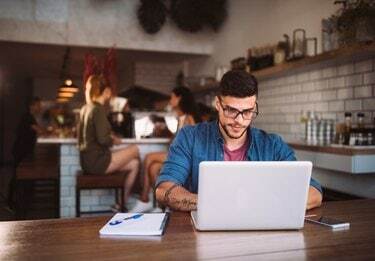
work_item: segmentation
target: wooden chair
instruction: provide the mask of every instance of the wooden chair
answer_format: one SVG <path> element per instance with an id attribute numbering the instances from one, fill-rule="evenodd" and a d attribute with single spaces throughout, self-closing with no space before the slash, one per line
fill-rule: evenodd
<path id="1" fill-rule="evenodd" d="M 98 175 L 86 173 L 82 171 L 78 171 L 77 175 L 76 190 L 76 216 L 79 217 L 83 214 L 96 213 L 104 213 L 113 212 L 109 210 L 107 211 L 86 211 L 84 212 L 80 210 L 80 194 L 81 190 L 104 189 L 115 189 L 115 200 L 121 207 L 121 212 L 125 212 L 124 202 L 123 200 L 125 191 L 124 190 L 124 181 L 126 174 L 124 172 L 107 175 Z M 118 203 L 118 193 L 120 191 L 120 200 Z"/>
<path id="2" fill-rule="evenodd" d="M 59 181 L 58 146 L 50 145 L 42 145 L 38 144 L 35 149 L 33 157 L 26 158 L 18 164 L 16 170 L 14 190 L 12 197 L 15 197 L 15 206 L 18 219 L 33 218 L 37 214 L 36 218 L 40 218 L 45 216 L 49 218 L 55 217 L 55 218 L 59 217 Z"/>

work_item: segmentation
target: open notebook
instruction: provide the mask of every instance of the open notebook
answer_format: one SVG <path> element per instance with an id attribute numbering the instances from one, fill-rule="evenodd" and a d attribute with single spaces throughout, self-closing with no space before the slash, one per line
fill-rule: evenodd
<path id="1" fill-rule="evenodd" d="M 107 235 L 130 236 L 147 236 L 162 235 L 168 219 L 168 213 L 151 213 L 147 214 L 127 213 L 117 213 L 99 230 L 100 235 Z"/>

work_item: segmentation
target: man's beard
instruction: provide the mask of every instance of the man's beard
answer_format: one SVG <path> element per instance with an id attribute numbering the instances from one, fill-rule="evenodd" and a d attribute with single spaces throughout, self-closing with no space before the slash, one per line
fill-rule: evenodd
<path id="1" fill-rule="evenodd" d="M 230 134 L 229 130 L 227 129 L 227 125 L 222 124 L 220 120 L 219 119 L 219 123 L 222 128 L 227 136 L 232 139 L 238 139 L 240 138 L 246 133 L 247 129 L 249 126 L 239 125 L 244 128 L 243 132 L 238 136 L 234 136 Z M 228 124 L 230 126 L 234 124 Z"/>

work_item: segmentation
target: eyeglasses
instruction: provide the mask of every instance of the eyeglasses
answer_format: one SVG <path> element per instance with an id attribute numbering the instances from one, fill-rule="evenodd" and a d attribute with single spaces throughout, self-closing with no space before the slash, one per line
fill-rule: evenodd
<path id="1" fill-rule="evenodd" d="M 247 109 L 240 111 L 235 108 L 231 107 L 227 105 L 225 106 L 223 105 L 220 96 L 219 98 L 219 103 L 223 110 L 224 116 L 228 118 L 235 119 L 241 114 L 243 119 L 246 120 L 254 120 L 258 115 L 259 114 L 258 109 L 258 105 L 259 104 L 255 103 L 255 110 L 251 109 Z"/>

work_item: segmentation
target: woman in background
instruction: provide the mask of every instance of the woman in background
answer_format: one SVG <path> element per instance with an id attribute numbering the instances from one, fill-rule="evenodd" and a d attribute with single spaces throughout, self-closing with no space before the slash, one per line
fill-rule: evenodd
<path id="1" fill-rule="evenodd" d="M 164 152 L 158 152 L 150 153 L 146 155 L 143 163 L 143 188 L 141 194 L 140 199 L 131 210 L 133 212 L 146 212 L 152 210 L 154 204 L 150 200 L 150 188 L 154 185 L 159 173 L 163 163 L 166 159 L 168 153 L 163 151 Z M 178 122 L 177 131 L 181 129 L 184 126 L 189 125 L 193 125 L 201 121 L 198 113 L 197 108 L 194 97 L 192 93 L 188 88 L 184 87 L 177 87 L 172 90 L 172 92 L 169 103 L 173 111 L 177 114 Z"/>
<path id="2" fill-rule="evenodd" d="M 124 182 L 124 203 L 126 203 L 139 170 L 139 154 L 138 147 L 134 145 L 129 146 L 123 149 L 117 151 L 111 152 L 110 148 L 114 145 L 120 145 L 122 141 L 111 133 L 111 127 L 106 115 L 104 106 L 110 101 L 112 94 L 111 88 L 107 84 L 103 76 L 97 75 L 92 75 L 87 80 L 85 93 L 86 103 L 82 108 L 80 114 L 80 121 L 78 131 L 78 143 L 80 154 L 80 160 L 82 169 L 89 174 L 111 174 L 115 172 L 119 172 L 124 171 L 128 172 L 127 176 Z"/>

